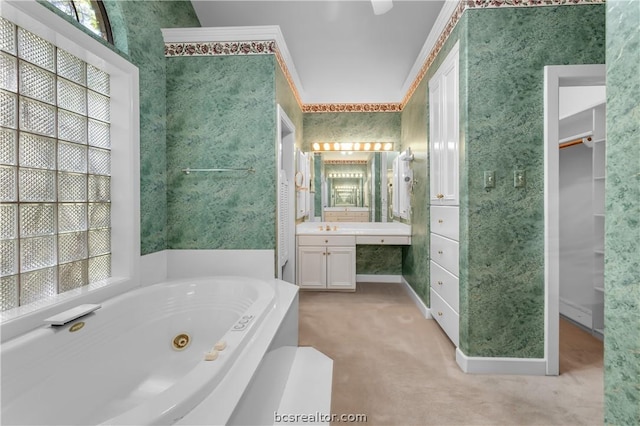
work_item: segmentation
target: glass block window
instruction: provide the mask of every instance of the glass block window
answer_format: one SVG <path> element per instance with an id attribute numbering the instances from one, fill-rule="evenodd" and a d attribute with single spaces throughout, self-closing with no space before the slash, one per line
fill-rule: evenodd
<path id="1" fill-rule="evenodd" d="M 111 176 L 109 74 L 0 17 L 0 307 L 2 311 L 33 302 L 111 277 L 111 225 L 110 182 Z"/>

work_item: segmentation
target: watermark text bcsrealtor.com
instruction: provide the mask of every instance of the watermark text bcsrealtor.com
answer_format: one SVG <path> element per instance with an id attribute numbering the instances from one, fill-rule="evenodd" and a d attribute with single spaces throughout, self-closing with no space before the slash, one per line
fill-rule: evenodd
<path id="1" fill-rule="evenodd" d="M 343 414 L 323 413 L 319 412 L 311 413 L 282 413 L 274 412 L 274 424 L 297 424 L 330 423 L 363 423 L 367 422 L 367 414 L 357 414 L 349 413 Z"/>

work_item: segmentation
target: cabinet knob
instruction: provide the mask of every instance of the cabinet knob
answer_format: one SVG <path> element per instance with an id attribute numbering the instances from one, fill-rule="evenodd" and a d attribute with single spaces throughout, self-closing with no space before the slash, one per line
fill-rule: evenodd
<path id="1" fill-rule="evenodd" d="M 442 284 L 443 286 L 443 282 L 442 281 L 438 281 L 437 284 L 441 286 Z"/>
<path id="2" fill-rule="evenodd" d="M 441 218 L 440 220 L 439 218 L 438 223 L 440 223 L 440 224 L 444 222 Z"/>
<path id="3" fill-rule="evenodd" d="M 324 252 L 321 254 L 324 256 L 327 254 Z"/>
<path id="4" fill-rule="evenodd" d="M 438 311 L 438 316 L 442 316 L 444 314 L 440 311 Z"/>
<path id="5" fill-rule="evenodd" d="M 384 243 L 384 239 L 381 239 L 381 243 Z"/>
<path id="6" fill-rule="evenodd" d="M 443 252 L 444 251 L 440 250 L 439 249 L 438 254 L 443 254 Z"/>
<path id="7" fill-rule="evenodd" d="M 328 240 L 323 241 L 326 243 L 328 243 Z"/>
<path id="8" fill-rule="evenodd" d="M 328 256 L 332 253 L 328 252 L 330 253 L 327 253 L 327 257 Z"/>
<path id="9" fill-rule="evenodd" d="M 437 193 L 436 198 L 440 199 L 444 198 L 444 194 L 438 194 Z"/>

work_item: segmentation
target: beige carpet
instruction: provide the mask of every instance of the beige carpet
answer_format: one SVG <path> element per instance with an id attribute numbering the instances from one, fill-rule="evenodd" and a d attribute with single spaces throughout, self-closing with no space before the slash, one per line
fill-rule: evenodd
<path id="1" fill-rule="evenodd" d="M 313 346 L 334 360 L 332 399 L 332 414 L 366 414 L 369 425 L 597 425 L 603 423 L 603 343 L 565 321 L 561 321 L 561 375 L 556 377 L 496 375 L 472 375 L 462 373 L 455 361 L 455 348 L 434 320 L 425 320 L 400 284 L 359 284 L 356 293 L 318 292 L 300 292 L 300 346 Z"/>

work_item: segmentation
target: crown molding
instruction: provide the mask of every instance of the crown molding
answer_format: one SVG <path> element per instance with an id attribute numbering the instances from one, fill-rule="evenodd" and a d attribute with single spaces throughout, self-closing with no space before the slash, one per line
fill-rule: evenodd
<path id="1" fill-rule="evenodd" d="M 235 42 L 262 43 L 269 41 L 275 41 L 275 51 L 245 52 L 241 53 L 275 54 L 282 69 L 301 108 L 302 108 L 303 86 L 297 72 L 293 60 L 279 26 L 275 25 L 263 26 L 221 27 L 166 28 L 162 30 L 166 51 L 169 44 L 188 44 L 231 43 Z M 212 54 L 209 50 L 206 54 Z"/>
<path id="2" fill-rule="evenodd" d="M 323 103 L 321 104 L 303 104 L 302 111 L 305 113 L 324 113 L 347 112 L 399 112 L 403 109 L 401 103 Z"/>
<path id="3" fill-rule="evenodd" d="M 478 9 L 520 7 L 536 7 L 569 5 L 604 4 L 607 0 L 446 0 L 424 44 L 404 82 L 400 93 L 405 93 L 401 102 L 378 103 L 303 103 L 304 91 L 294 63 L 279 26 L 214 27 L 210 28 L 203 27 L 162 29 L 166 56 L 192 56 L 274 54 L 303 113 L 362 112 L 401 112 L 419 85 L 466 9 Z"/>
<path id="4" fill-rule="evenodd" d="M 404 106 L 421 80 L 423 76 L 420 75 L 429 56 L 437 47 L 437 43 L 442 37 L 452 17 L 457 10 L 463 6 L 464 0 L 454 0 L 456 1 L 447 0 L 443 6 L 429 34 L 410 71 L 402 87 L 401 93 L 405 93 L 402 104 Z M 448 38 L 449 33 L 444 39 Z"/>

